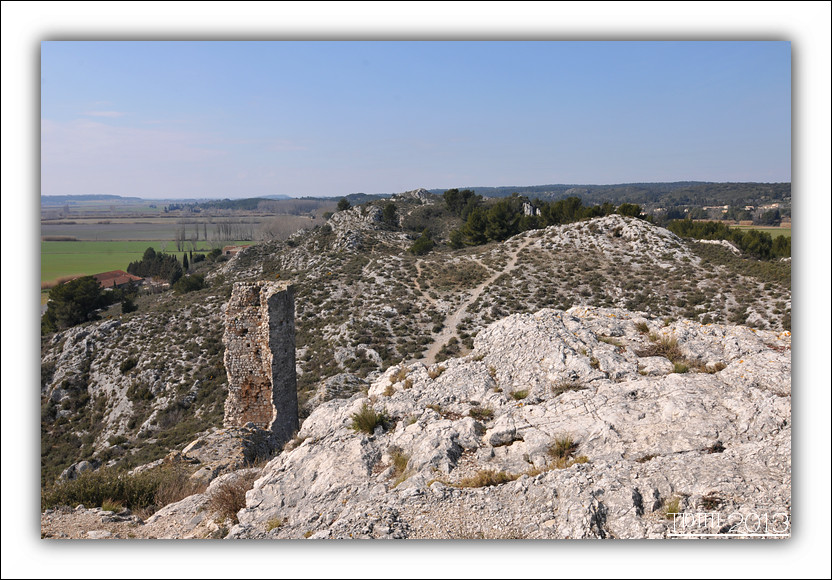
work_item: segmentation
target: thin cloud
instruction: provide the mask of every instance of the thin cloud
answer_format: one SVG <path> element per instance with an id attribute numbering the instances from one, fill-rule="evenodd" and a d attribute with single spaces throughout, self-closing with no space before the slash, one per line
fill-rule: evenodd
<path id="1" fill-rule="evenodd" d="M 217 138 L 207 134 L 172 130 L 113 126 L 88 119 L 79 119 L 69 122 L 57 122 L 42 118 L 41 125 L 41 168 L 42 188 L 44 192 L 143 194 L 155 191 L 164 186 L 167 191 L 184 190 L 196 182 L 208 185 L 219 178 L 227 152 Z"/>
<path id="2" fill-rule="evenodd" d="M 126 112 L 112 111 L 86 111 L 81 114 L 85 116 L 97 117 L 116 118 L 124 116 L 128 114 Z"/>
<path id="3" fill-rule="evenodd" d="M 304 151 L 308 150 L 308 147 L 292 141 L 286 140 L 274 140 L 276 141 L 271 141 L 268 147 L 269 150 L 274 152 L 289 151 Z"/>

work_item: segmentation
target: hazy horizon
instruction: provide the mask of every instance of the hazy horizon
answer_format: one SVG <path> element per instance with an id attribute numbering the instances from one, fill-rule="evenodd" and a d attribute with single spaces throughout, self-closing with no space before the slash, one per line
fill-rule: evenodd
<path id="1" fill-rule="evenodd" d="M 357 192 L 373 194 L 481 183 L 608 184 L 689 181 L 712 182 L 791 182 L 791 43 L 780 41 L 326 41 L 47 41 L 41 43 L 41 195 L 116 195 L 149 199 L 230 199 L 273 195 L 335 197 Z"/>
<path id="2" fill-rule="evenodd" d="M 282 197 L 288 199 L 315 198 L 335 198 L 346 197 L 350 195 L 394 195 L 420 189 L 425 189 L 431 191 L 452 189 L 450 188 L 465 189 L 493 188 L 497 189 L 516 188 L 521 189 L 535 187 L 553 186 L 558 187 L 607 187 L 683 183 L 697 183 L 701 184 L 756 183 L 762 184 L 791 183 L 790 181 L 781 182 L 761 181 L 713 181 L 675 180 L 656 182 L 642 181 L 622 183 L 559 183 L 512 185 L 460 185 L 437 187 L 414 187 L 400 191 L 390 192 L 376 192 L 358 191 L 341 194 L 331 195 L 300 194 L 294 195 L 281 194 L 249 195 L 242 194 L 234 197 L 222 196 L 187 197 L 163 197 L 151 198 L 137 195 L 99 194 L 63 194 L 53 195 L 41 193 L 40 197 L 81 197 L 100 196 L 117 197 L 127 199 L 131 198 L 152 201 L 200 201 L 204 200 L 241 199 L 276 197 Z"/>

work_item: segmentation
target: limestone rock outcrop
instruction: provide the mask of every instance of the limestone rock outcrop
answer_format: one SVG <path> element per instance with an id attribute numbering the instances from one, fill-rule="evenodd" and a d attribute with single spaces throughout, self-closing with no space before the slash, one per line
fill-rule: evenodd
<path id="1" fill-rule="evenodd" d="M 509 316 L 478 334 L 472 354 L 428 367 L 420 363 L 394 366 L 372 383 L 369 393 L 323 403 L 306 419 L 294 444 L 268 464 L 247 495 L 247 503 L 229 537 L 236 538 L 667 538 L 679 531 L 671 513 L 717 513 L 723 524 L 732 513 L 789 519 L 791 496 L 790 334 L 736 326 L 704 325 L 684 320 L 665 325 L 661 320 L 619 309 L 575 308 Z M 370 434 L 351 429 L 355 417 L 369 406 L 379 414 L 378 424 Z M 726 529 L 711 529 L 708 521 L 700 521 L 685 531 L 726 533 Z M 279 528 L 269 529 L 268 521 L 284 521 Z"/>

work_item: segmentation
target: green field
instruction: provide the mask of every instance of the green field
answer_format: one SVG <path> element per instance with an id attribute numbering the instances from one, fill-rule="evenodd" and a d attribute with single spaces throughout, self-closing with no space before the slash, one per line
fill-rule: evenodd
<path id="1" fill-rule="evenodd" d="M 54 281 L 61 277 L 79 275 L 90 275 L 113 270 L 125 270 L 130 262 L 140 260 L 148 247 L 152 247 L 157 251 L 161 251 L 164 244 L 166 253 L 175 254 L 180 259 L 185 252 L 175 252 L 175 242 L 147 241 L 118 241 L 78 242 L 41 242 L 41 282 Z M 215 247 L 206 242 L 197 243 L 198 251 L 208 252 Z M 222 245 L 250 244 L 253 242 L 222 242 Z"/>
<path id="2" fill-rule="evenodd" d="M 770 234 L 772 238 L 779 236 L 791 237 L 791 228 L 768 227 L 748 226 L 728 226 L 732 229 L 748 230 L 752 229 L 768 233 Z"/>

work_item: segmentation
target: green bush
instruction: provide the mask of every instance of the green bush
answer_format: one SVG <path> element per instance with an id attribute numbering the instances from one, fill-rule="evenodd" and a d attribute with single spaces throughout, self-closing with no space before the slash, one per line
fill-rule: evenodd
<path id="1" fill-rule="evenodd" d="M 204 276 L 196 274 L 192 275 L 188 275 L 181 278 L 173 285 L 173 290 L 178 294 L 183 294 L 199 290 L 205 287 Z"/>
<path id="2" fill-rule="evenodd" d="M 431 239 L 429 231 L 425 229 L 420 236 L 409 249 L 409 252 L 415 255 L 424 255 L 431 251 L 435 247 L 435 242 Z"/>
<path id="3" fill-rule="evenodd" d="M 373 434 L 376 427 L 380 425 L 384 427 L 390 419 L 385 412 L 376 412 L 369 404 L 365 403 L 358 412 L 351 415 L 351 423 L 350 428 L 356 431 L 368 434 Z"/>
<path id="4" fill-rule="evenodd" d="M 84 276 L 56 286 L 50 291 L 47 311 L 41 319 L 41 327 L 43 334 L 71 327 L 98 318 L 96 310 L 109 304 L 110 297 L 102 294 L 99 283 L 91 276 Z"/>
<path id="5" fill-rule="evenodd" d="M 127 373 L 130 370 L 136 367 L 138 362 L 137 358 L 133 357 L 129 357 L 121 362 L 119 366 L 119 371 L 123 374 Z"/>

